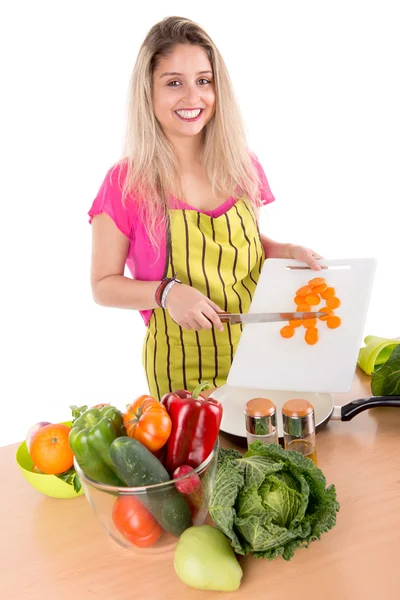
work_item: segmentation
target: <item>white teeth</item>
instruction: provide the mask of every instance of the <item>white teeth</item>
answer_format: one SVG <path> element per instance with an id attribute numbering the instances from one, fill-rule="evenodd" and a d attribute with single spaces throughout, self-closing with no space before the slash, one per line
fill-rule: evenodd
<path id="1" fill-rule="evenodd" d="M 189 119 L 195 118 L 200 114 L 201 110 L 202 109 L 197 109 L 195 110 L 180 110 L 176 111 L 178 115 L 182 117 L 182 118 Z"/>

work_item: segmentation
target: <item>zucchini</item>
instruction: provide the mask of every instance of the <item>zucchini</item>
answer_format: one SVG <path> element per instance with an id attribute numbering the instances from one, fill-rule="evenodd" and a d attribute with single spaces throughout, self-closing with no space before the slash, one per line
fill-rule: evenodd
<path id="1" fill-rule="evenodd" d="M 141 487 L 163 483 L 170 481 L 170 476 L 162 464 L 143 444 L 132 438 L 123 436 L 115 439 L 112 443 L 110 449 L 111 459 L 120 478 L 129 487 Z M 167 489 L 159 489 L 149 490 L 145 493 L 137 495 L 138 499 L 148 508 L 163 529 L 175 536 L 180 536 L 186 529 L 192 525 L 192 519 L 189 507 L 184 497 L 176 489 L 172 483 Z"/>

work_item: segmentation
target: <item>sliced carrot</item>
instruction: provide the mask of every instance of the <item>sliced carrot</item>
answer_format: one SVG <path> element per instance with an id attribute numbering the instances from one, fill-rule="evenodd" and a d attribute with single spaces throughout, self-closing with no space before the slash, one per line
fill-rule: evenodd
<path id="1" fill-rule="evenodd" d="M 324 284 L 313 286 L 312 287 L 312 294 L 322 294 L 322 292 L 326 291 L 328 287 L 326 283 L 322 283 Z"/>
<path id="2" fill-rule="evenodd" d="M 341 304 L 341 303 L 338 297 L 333 296 L 329 298 L 326 301 L 327 306 L 333 309 L 338 308 Z"/>
<path id="3" fill-rule="evenodd" d="M 320 277 L 318 277 L 311 279 L 308 283 L 308 285 L 313 286 L 317 286 L 321 285 L 325 283 L 325 279 Z"/>
<path id="4" fill-rule="evenodd" d="M 306 329 L 311 328 L 315 328 L 317 323 L 317 319 L 313 318 L 309 319 L 303 319 L 302 321 L 303 325 Z"/>
<path id="5" fill-rule="evenodd" d="M 284 326 L 280 331 L 282 337 L 287 338 L 291 338 L 294 334 L 295 332 L 293 327 L 289 326 Z"/>
<path id="6" fill-rule="evenodd" d="M 289 320 L 289 326 L 293 328 L 297 328 L 301 326 L 303 322 L 303 320 L 301 319 L 291 319 L 293 320 Z"/>
<path id="7" fill-rule="evenodd" d="M 297 305 L 302 304 L 305 302 L 305 296 L 296 295 L 294 299 L 294 301 Z"/>
<path id="8" fill-rule="evenodd" d="M 315 328 L 308 328 L 305 333 L 304 339 L 309 345 L 313 345 L 318 342 L 318 330 Z"/>
<path id="9" fill-rule="evenodd" d="M 298 289 L 296 293 L 296 295 L 301 296 L 306 296 L 311 293 L 312 289 L 311 286 L 307 285 L 309 286 L 304 286 Z"/>
<path id="10" fill-rule="evenodd" d="M 315 306 L 319 304 L 321 300 L 320 299 L 318 295 L 314 294 L 311 294 L 306 296 L 306 303 L 312 306 Z"/>
<path id="11" fill-rule="evenodd" d="M 337 316 L 332 315 L 327 318 L 327 326 L 332 329 L 339 327 L 341 324 L 341 319 Z"/>
<path id="12" fill-rule="evenodd" d="M 297 312 L 310 312 L 310 305 L 307 304 L 297 305 Z"/>
<path id="13" fill-rule="evenodd" d="M 325 300 L 335 295 L 335 289 L 332 287 L 327 287 L 325 291 L 321 292 L 321 298 L 325 299 Z"/>
<path id="14" fill-rule="evenodd" d="M 319 308 L 318 312 L 324 312 L 329 314 L 319 317 L 320 320 L 327 320 L 330 315 L 333 315 L 333 311 L 330 307 L 326 306 Z"/>

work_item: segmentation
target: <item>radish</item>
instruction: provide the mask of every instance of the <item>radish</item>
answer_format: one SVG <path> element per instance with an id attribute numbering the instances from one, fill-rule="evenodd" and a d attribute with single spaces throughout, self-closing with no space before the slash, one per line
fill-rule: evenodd
<path id="1" fill-rule="evenodd" d="M 178 491 L 185 495 L 189 495 L 194 493 L 199 487 L 201 483 L 199 476 L 194 472 L 193 474 L 185 478 L 180 481 L 175 481 L 175 486 Z M 177 479 L 186 475 L 194 471 L 193 468 L 187 465 L 182 465 L 176 469 L 173 473 L 173 479 Z"/>

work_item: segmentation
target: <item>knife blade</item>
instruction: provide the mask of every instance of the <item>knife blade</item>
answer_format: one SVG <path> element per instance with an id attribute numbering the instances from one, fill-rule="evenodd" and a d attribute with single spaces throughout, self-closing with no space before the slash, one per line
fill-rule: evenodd
<path id="1" fill-rule="evenodd" d="M 217 313 L 223 323 L 237 324 L 239 323 L 248 324 L 285 321 L 300 319 L 312 319 L 330 314 L 325 312 L 284 312 L 280 313 L 242 313 L 244 314 L 236 313 Z"/>

